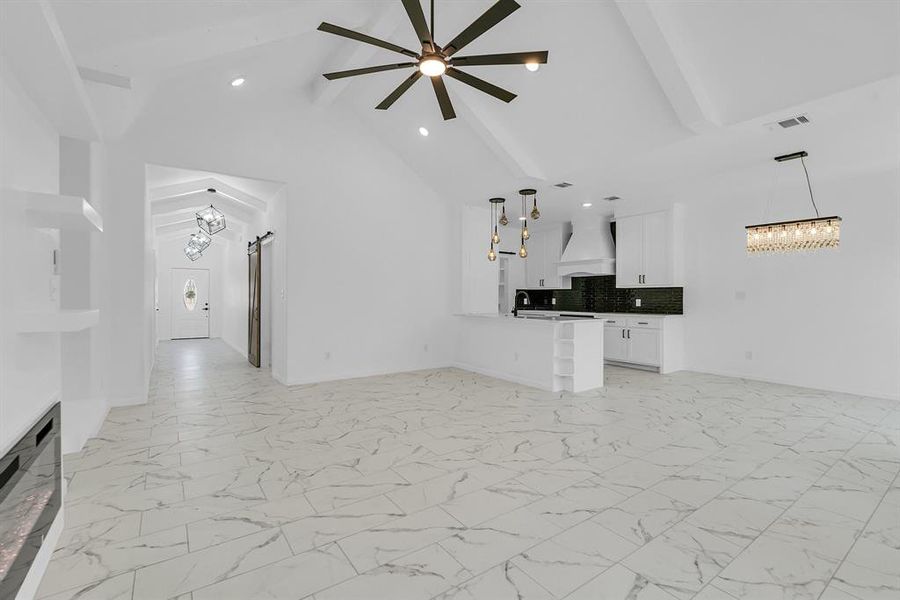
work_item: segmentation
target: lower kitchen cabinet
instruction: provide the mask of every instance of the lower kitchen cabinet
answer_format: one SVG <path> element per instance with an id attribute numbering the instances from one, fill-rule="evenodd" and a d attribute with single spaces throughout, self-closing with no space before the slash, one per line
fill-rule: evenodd
<path id="1" fill-rule="evenodd" d="M 607 325 L 604 332 L 604 355 L 606 360 L 627 361 L 628 357 L 628 342 L 625 336 L 626 332 L 626 328 Z"/>
<path id="2" fill-rule="evenodd" d="M 604 334 L 604 356 L 606 362 L 626 366 L 655 369 L 662 373 L 667 373 L 683 369 L 683 328 L 681 316 L 656 316 L 609 314 L 602 317 L 606 319 Z"/>

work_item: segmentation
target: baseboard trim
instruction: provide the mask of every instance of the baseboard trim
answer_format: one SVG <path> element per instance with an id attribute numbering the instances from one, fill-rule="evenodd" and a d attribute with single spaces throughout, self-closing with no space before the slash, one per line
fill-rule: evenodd
<path id="1" fill-rule="evenodd" d="M 424 366 L 407 369 L 393 369 L 389 370 L 354 373 L 307 380 L 290 379 L 286 377 L 282 379 L 277 378 L 275 379 L 284 385 L 289 386 L 306 385 L 329 382 L 348 380 L 404 373 L 409 373 L 453 367 L 453 364 L 440 364 L 442 365 Z"/>
<path id="2" fill-rule="evenodd" d="M 891 401 L 900 403 L 900 395 L 892 395 L 879 392 L 866 392 L 858 390 L 837 389 L 827 388 L 819 388 L 801 384 L 793 381 L 789 381 L 772 378 L 765 378 L 749 376 L 745 374 L 723 370 L 714 370 L 690 367 L 686 366 L 682 371 L 687 371 L 705 374 L 769 383 L 822 392 L 843 394 Z"/>
<path id="3" fill-rule="evenodd" d="M 541 386 L 539 381 L 518 377 L 511 377 L 507 375 L 498 373 L 489 369 L 484 369 L 465 363 L 456 361 L 451 366 L 452 367 L 482 375 L 497 379 L 504 381 L 516 383 L 543 390 L 548 391 L 545 387 Z"/>

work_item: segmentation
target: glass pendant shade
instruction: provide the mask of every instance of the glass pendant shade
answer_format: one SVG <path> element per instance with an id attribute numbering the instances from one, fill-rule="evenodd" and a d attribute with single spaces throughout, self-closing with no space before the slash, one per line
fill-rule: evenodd
<path id="1" fill-rule="evenodd" d="M 749 254 L 776 253 L 795 251 L 808 251 L 838 247 L 840 240 L 841 218 L 836 216 L 829 217 L 746 226 L 746 249 Z"/>
<path id="2" fill-rule="evenodd" d="M 536 198 L 535 196 L 534 201 L 533 208 L 530 214 L 532 220 L 537 220 L 540 218 L 541 214 L 536 205 Z"/>
<path id="3" fill-rule="evenodd" d="M 496 253 L 492 244 L 488 253 L 488 258 L 490 262 L 496 261 L 497 257 Z"/>
<path id="4" fill-rule="evenodd" d="M 198 260 L 202 256 L 202 252 L 189 244 L 183 249 L 185 254 L 192 262 Z"/>
<path id="5" fill-rule="evenodd" d="M 530 237 L 530 235 L 526 224 L 523 223 L 522 235 L 522 239 L 527 241 Z"/>
<path id="6" fill-rule="evenodd" d="M 500 237 L 497 229 L 495 226 L 494 232 L 492 236 L 492 243 L 495 244 L 499 244 L 500 241 Z"/>
<path id="7" fill-rule="evenodd" d="M 189 240 L 188 245 L 193 247 L 202 252 L 210 245 L 211 241 L 211 237 L 201 230 L 196 233 L 192 234 Z"/>
<path id="8" fill-rule="evenodd" d="M 519 257 L 524 258 L 522 259 L 527 258 L 527 249 L 525 245 L 523 240 L 520 246 L 520 248 L 518 252 Z"/>
<path id="9" fill-rule="evenodd" d="M 499 224 L 503 226 L 507 226 L 509 223 L 509 221 L 505 213 L 505 206 L 503 206 L 499 220 Z"/>
<path id="10" fill-rule="evenodd" d="M 212 205 L 196 213 L 197 224 L 201 229 L 209 235 L 213 235 L 218 232 L 226 229 L 225 215 Z"/>

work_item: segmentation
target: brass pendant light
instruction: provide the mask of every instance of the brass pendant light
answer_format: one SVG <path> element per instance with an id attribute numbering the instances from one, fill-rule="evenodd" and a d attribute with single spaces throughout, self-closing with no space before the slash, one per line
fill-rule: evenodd
<path id="1" fill-rule="evenodd" d="M 491 198 L 489 200 L 491 211 L 491 239 L 490 248 L 487 256 L 489 261 L 496 261 L 497 255 L 494 246 L 500 243 L 500 238 L 498 230 L 498 221 L 497 217 L 498 213 L 498 206 L 505 203 L 505 198 Z"/>

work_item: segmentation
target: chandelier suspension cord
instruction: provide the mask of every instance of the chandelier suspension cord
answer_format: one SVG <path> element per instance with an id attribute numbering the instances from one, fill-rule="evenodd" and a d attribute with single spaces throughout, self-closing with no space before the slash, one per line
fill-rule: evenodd
<path id="1" fill-rule="evenodd" d="M 776 165 L 773 178 L 772 188 L 767 202 L 764 209 L 763 222 L 768 221 L 772 212 L 772 208 L 776 200 L 780 170 L 780 165 Z"/>
<path id="2" fill-rule="evenodd" d="M 817 219 L 820 215 L 818 209 L 815 203 L 807 168 L 805 164 L 804 157 L 801 156 L 801 163 L 804 169 L 805 174 L 811 201 L 815 211 Z"/>
<path id="3" fill-rule="evenodd" d="M 431 32 L 432 40 L 434 40 L 434 30 L 435 32 L 434 25 L 434 0 L 431 0 L 430 6 L 431 8 Z"/>

